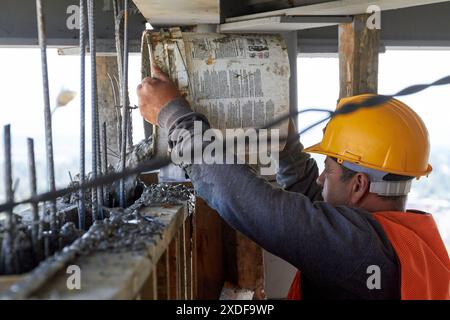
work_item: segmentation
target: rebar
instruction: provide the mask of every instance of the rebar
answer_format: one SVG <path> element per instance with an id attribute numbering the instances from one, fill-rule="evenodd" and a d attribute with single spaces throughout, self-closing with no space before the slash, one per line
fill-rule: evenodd
<path id="1" fill-rule="evenodd" d="M 129 114 L 127 99 L 128 77 L 128 0 L 124 0 L 124 17 L 123 28 L 124 32 L 123 41 L 123 62 L 122 73 L 121 86 L 122 108 L 122 134 L 121 143 L 122 141 L 121 150 L 121 171 L 125 170 L 126 161 L 127 141 L 127 136 L 128 112 Z M 123 209 L 126 205 L 125 188 L 125 182 L 123 178 L 120 182 L 120 193 L 119 197 L 120 205 Z"/>
<path id="2" fill-rule="evenodd" d="M 108 170 L 108 166 L 107 151 L 108 148 L 107 143 L 107 131 L 106 122 L 103 122 L 102 127 L 102 154 L 103 174 L 106 175 Z M 107 186 L 105 184 L 103 187 L 103 204 L 107 206 L 109 202 L 109 198 Z"/>
<path id="3" fill-rule="evenodd" d="M 121 30 L 122 12 L 119 0 L 113 0 L 114 15 L 115 37 L 115 42 L 117 57 L 118 77 L 121 81 L 122 77 L 122 70 L 123 66 L 122 59 L 122 53 L 123 51 L 122 47 Z M 117 116 L 117 122 L 118 152 L 120 153 L 121 148 L 122 144 L 121 140 L 122 138 L 122 118 L 120 108 L 123 104 L 122 98 L 120 90 L 120 83 L 114 74 L 114 80 L 116 81 L 119 92 L 119 101 L 115 105 Z"/>
<path id="4" fill-rule="evenodd" d="M 92 134 L 92 179 L 97 179 L 98 157 L 97 159 L 98 153 L 97 151 L 98 147 L 98 103 L 97 90 L 96 67 L 96 52 L 95 29 L 95 17 L 94 8 L 95 10 L 94 0 L 88 0 L 88 17 L 89 39 L 89 44 L 91 60 L 91 94 Z M 92 221 L 96 221 L 99 217 L 98 194 L 98 188 L 92 188 Z"/>
<path id="5" fill-rule="evenodd" d="M 86 34 L 86 29 L 85 0 L 80 0 L 80 30 L 79 34 L 80 50 L 80 184 L 82 185 L 85 180 L 85 58 Z M 79 229 L 85 230 L 86 226 L 86 208 L 84 200 L 84 191 L 82 188 L 79 193 L 78 212 L 78 217 Z"/>
<path id="6" fill-rule="evenodd" d="M 32 241 L 33 247 L 36 257 L 35 257 L 38 262 L 41 259 L 42 255 L 40 244 L 40 236 L 42 233 L 40 220 L 38 203 L 34 202 L 30 205 L 32 205 L 32 222 L 33 220 L 32 229 Z M 27 139 L 28 155 L 28 168 L 30 191 L 30 195 L 34 198 L 37 194 L 36 169 L 35 156 L 34 145 L 34 141 L 31 137 Z"/>
<path id="7" fill-rule="evenodd" d="M 4 259 L 4 269 L 6 274 L 14 274 L 16 270 L 14 264 L 14 250 L 13 246 L 14 240 L 14 228 L 15 223 L 12 209 L 6 211 L 6 219 L 5 228 L 6 230 L 2 245 L 3 246 L 2 250 Z M 4 177 L 5 191 L 6 201 L 14 201 L 14 194 L 12 184 L 12 170 L 11 147 L 11 128 L 9 124 L 4 126 Z"/>
<path id="8" fill-rule="evenodd" d="M 55 180 L 52 131 L 52 123 L 49 93 L 48 70 L 46 48 L 46 39 L 45 20 L 43 12 L 42 0 L 36 0 L 36 1 L 38 32 L 38 36 L 41 55 L 41 61 L 43 84 L 45 130 L 46 152 L 48 186 L 49 192 L 56 191 Z M 56 199 L 52 199 L 50 202 L 50 227 L 53 237 L 56 237 L 57 233 L 56 204 Z"/>

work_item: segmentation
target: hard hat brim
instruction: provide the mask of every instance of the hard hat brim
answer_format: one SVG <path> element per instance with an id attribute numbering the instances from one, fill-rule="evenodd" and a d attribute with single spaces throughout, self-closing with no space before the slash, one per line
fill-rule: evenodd
<path id="1" fill-rule="evenodd" d="M 338 162 L 347 161 L 354 163 L 373 169 L 401 175 L 413 176 L 418 178 L 422 176 L 428 176 L 432 171 L 432 167 L 429 163 L 426 170 L 421 172 L 407 172 L 395 170 L 386 169 L 375 166 L 362 162 L 356 162 L 352 159 L 341 155 L 330 152 L 326 150 L 321 147 L 321 143 L 318 143 L 304 149 L 303 151 L 309 153 L 313 153 L 320 154 L 332 157 L 338 159 Z"/>
<path id="2" fill-rule="evenodd" d="M 304 152 L 311 153 L 321 153 L 321 151 L 323 151 L 321 147 L 320 148 L 320 143 L 316 143 L 318 144 L 315 144 L 311 146 L 304 149 Z"/>

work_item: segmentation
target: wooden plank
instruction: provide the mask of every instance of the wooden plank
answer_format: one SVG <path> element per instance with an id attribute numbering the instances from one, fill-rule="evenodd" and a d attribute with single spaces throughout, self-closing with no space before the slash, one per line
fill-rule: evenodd
<path id="1" fill-rule="evenodd" d="M 335 15 L 354 15 L 366 13 L 366 11 L 369 5 L 378 5 L 383 11 L 403 8 L 436 3 L 445 2 L 449 0 L 395 0 L 397 1 L 387 0 L 338 0 L 323 3 L 301 6 L 285 9 L 271 11 L 234 17 L 226 19 L 226 22 L 233 22 L 267 17 L 284 15 L 289 16 L 302 16 L 306 15 L 310 16 Z"/>
<path id="2" fill-rule="evenodd" d="M 178 298 L 185 300 L 187 299 L 186 284 L 186 264 L 185 243 L 184 239 L 185 237 L 184 230 L 185 232 L 184 226 L 184 222 L 183 225 L 178 234 L 179 238 L 178 242 L 179 244 L 179 273 L 180 293 L 180 297 Z"/>
<path id="3" fill-rule="evenodd" d="M 168 249 L 169 263 L 169 299 L 174 300 L 179 299 L 179 283 L 178 278 L 179 280 L 178 274 L 179 270 L 178 261 L 178 233 L 174 238 L 170 244 Z"/>
<path id="4" fill-rule="evenodd" d="M 0 294 L 4 291 L 8 290 L 9 288 L 17 282 L 21 280 L 24 276 L 25 275 L 4 275 L 0 276 Z"/>
<path id="5" fill-rule="evenodd" d="M 222 228 L 223 222 L 219 215 L 204 202 L 204 199 L 196 198 L 195 213 L 193 219 L 193 250 L 194 272 L 194 299 L 218 299 L 222 289 L 224 281 L 222 238 Z"/>
<path id="6" fill-rule="evenodd" d="M 169 260 L 169 256 L 166 250 L 158 262 L 157 267 L 156 265 L 157 273 L 157 295 L 159 300 L 168 300 L 169 298 Z"/>
<path id="7" fill-rule="evenodd" d="M 267 17 L 255 19 L 240 21 L 226 23 L 219 25 L 219 30 L 221 33 L 230 32 L 249 32 L 256 33 L 279 32 L 284 32 L 298 30 L 303 30 L 323 27 L 337 25 L 340 23 L 351 21 L 351 17 L 345 16 L 274 16 L 272 17 Z"/>
<path id="8" fill-rule="evenodd" d="M 149 185 L 158 183 L 158 174 L 155 172 L 150 172 L 148 173 L 143 173 L 139 175 L 139 178 L 144 184 Z"/>
<path id="9" fill-rule="evenodd" d="M 161 236 L 155 235 L 153 239 L 149 239 L 147 251 L 142 253 L 130 252 L 117 253 L 105 252 L 99 252 L 77 258 L 73 263 L 79 266 L 81 270 L 81 290 L 68 290 L 66 285 L 67 277 L 66 270 L 61 270 L 44 286 L 35 293 L 34 298 L 51 299 L 134 299 L 144 283 L 148 278 L 154 267 L 182 225 L 186 216 L 186 210 L 184 206 L 178 205 L 169 207 L 151 207 L 143 209 L 141 214 L 155 217 L 166 226 Z"/>
<path id="10" fill-rule="evenodd" d="M 223 227 L 226 273 L 226 280 L 237 288 L 254 292 L 253 299 L 265 299 L 264 288 L 264 270 L 263 251 L 261 247 L 238 231 L 231 228 L 231 227 L 227 225 Z"/>
<path id="11" fill-rule="evenodd" d="M 157 300 L 157 280 L 156 271 L 154 268 L 154 270 L 150 275 L 142 287 L 140 293 L 139 291 L 139 296 L 140 300 Z"/>
<path id="12" fill-rule="evenodd" d="M 380 36 L 380 30 L 375 29 L 371 30 L 366 27 L 366 23 L 368 15 L 361 15 L 355 16 L 353 23 L 339 24 L 339 53 L 340 87 L 340 98 L 366 93 L 377 93 L 378 87 L 378 55 Z"/>
<path id="13" fill-rule="evenodd" d="M 265 299 L 264 290 L 264 271 L 263 252 L 261 247 L 238 231 L 236 231 L 237 241 L 236 251 L 238 276 L 238 285 L 243 289 L 247 289 L 255 292 L 254 298 L 261 299 Z"/>

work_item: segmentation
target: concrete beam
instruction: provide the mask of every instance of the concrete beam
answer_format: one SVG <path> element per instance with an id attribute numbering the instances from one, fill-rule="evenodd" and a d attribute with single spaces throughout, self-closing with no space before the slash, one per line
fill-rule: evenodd
<path id="1" fill-rule="evenodd" d="M 35 1 L 27 0 L 2 0 L 0 14 L 0 46 L 7 46 L 11 47 L 24 46 L 37 46 L 37 37 L 36 6 Z M 59 0 L 57 1 L 44 1 L 44 9 L 47 37 L 49 46 L 77 46 L 79 33 L 79 0 Z M 96 34 L 98 41 L 114 43 L 114 20 L 112 0 L 97 0 L 95 9 L 96 21 Z M 130 40 L 140 40 L 142 32 L 145 28 L 145 19 L 133 5 L 129 17 L 129 34 Z"/>

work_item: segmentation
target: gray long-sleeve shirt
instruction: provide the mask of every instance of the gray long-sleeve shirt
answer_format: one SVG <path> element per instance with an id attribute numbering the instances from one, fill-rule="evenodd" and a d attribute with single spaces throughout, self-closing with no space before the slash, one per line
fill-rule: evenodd
<path id="1" fill-rule="evenodd" d="M 322 201 L 321 188 L 316 183 L 318 169 L 315 161 L 302 151 L 303 147 L 299 141 L 286 147 L 280 155 L 277 180 L 281 187 L 275 187 L 256 175 L 247 165 L 227 164 L 194 164 L 185 166 L 186 171 L 199 195 L 213 208 L 219 213 L 226 222 L 256 242 L 268 251 L 282 258 L 301 270 L 301 285 L 304 299 L 398 299 L 400 295 L 400 279 L 399 266 L 395 252 L 381 227 L 371 214 L 363 209 L 340 206 L 334 206 Z M 198 113 L 192 112 L 185 99 L 179 98 L 172 101 L 162 109 L 158 117 L 159 125 L 168 129 L 172 147 L 177 152 L 184 147 L 183 138 L 178 129 L 186 129 L 193 140 L 193 124 L 195 120 L 203 122 L 204 129 L 209 127 L 206 118 Z M 369 289 L 367 282 L 372 273 L 368 268 L 374 265 L 381 271 L 381 289 Z"/>

